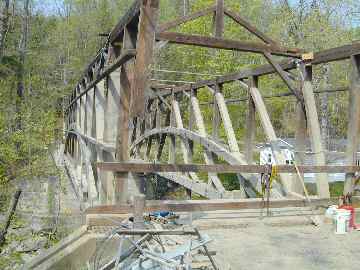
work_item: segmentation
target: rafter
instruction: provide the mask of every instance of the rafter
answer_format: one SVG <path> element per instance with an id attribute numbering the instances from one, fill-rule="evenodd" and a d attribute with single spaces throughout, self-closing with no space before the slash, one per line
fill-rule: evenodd
<path id="1" fill-rule="evenodd" d="M 259 30 L 249 22 L 239 15 L 232 11 L 226 8 L 225 9 L 225 14 L 227 15 L 236 22 L 240 25 L 259 38 L 266 43 L 276 46 L 280 46 L 279 47 L 281 46 L 275 41 Z M 294 52 L 299 52 L 295 50 L 294 50 Z"/>

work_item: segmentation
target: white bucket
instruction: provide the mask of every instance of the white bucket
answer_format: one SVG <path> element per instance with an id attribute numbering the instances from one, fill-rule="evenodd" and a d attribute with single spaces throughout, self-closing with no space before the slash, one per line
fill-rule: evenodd
<path id="1" fill-rule="evenodd" d="M 335 212 L 335 233 L 338 234 L 346 234 L 349 230 L 349 224 L 351 216 L 351 211 L 344 209 L 336 209 Z"/>
<path id="2" fill-rule="evenodd" d="M 337 205 L 333 205 L 331 206 L 327 209 L 325 213 L 325 217 L 329 219 L 334 219 L 335 217 L 336 211 L 338 208 L 338 206 Z"/>

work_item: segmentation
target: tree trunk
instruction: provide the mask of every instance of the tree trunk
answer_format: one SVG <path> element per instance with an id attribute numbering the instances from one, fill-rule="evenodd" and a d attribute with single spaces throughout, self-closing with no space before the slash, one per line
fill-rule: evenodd
<path id="1" fill-rule="evenodd" d="M 9 26 L 9 16 L 10 16 L 9 12 L 10 0 L 4 0 L 4 4 L 3 11 L 1 15 L 0 22 L 0 62 L 1 64 L 4 53 L 6 37 L 8 32 Z"/>
<path id="2" fill-rule="evenodd" d="M 10 203 L 6 219 L 4 227 L 0 232 L 0 248 L 5 242 L 6 238 L 5 238 L 9 227 L 13 216 L 16 210 L 17 205 L 22 191 L 19 188 L 14 194 L 12 199 Z"/>
<path id="3" fill-rule="evenodd" d="M 321 105 L 321 115 L 320 119 L 321 123 L 321 134 L 325 150 L 326 149 L 327 149 L 329 144 L 328 135 L 328 126 L 329 122 L 328 119 L 329 111 L 328 107 L 329 97 L 329 93 L 322 93 L 320 97 Z M 324 66 L 323 85 L 322 89 L 327 89 L 329 88 L 330 68 L 328 64 Z"/>
<path id="4" fill-rule="evenodd" d="M 24 80 L 25 66 L 26 55 L 28 36 L 29 28 L 30 6 L 30 0 L 25 0 L 24 5 L 24 12 L 22 22 L 22 33 L 20 42 L 19 47 L 19 67 L 17 75 L 18 79 L 17 88 L 17 95 L 16 110 L 17 114 L 16 125 L 17 130 L 22 130 L 21 117 L 21 106 L 24 99 L 25 93 L 25 84 Z"/>

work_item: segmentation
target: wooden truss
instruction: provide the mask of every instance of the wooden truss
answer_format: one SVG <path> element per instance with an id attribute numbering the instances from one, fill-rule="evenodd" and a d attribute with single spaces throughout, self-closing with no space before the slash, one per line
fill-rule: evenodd
<path id="1" fill-rule="evenodd" d="M 255 197 L 259 191 L 258 174 L 266 172 L 266 168 L 254 165 L 253 155 L 255 127 L 255 113 L 259 116 L 260 122 L 273 151 L 280 175 L 280 181 L 274 188 L 272 196 L 282 198 L 294 195 L 302 197 L 303 191 L 296 178 L 290 174 L 296 169 L 284 166 L 285 159 L 279 147 L 279 139 L 273 126 L 258 84 L 258 77 L 276 73 L 289 89 L 288 95 L 294 95 L 298 101 L 297 120 L 297 145 L 304 144 L 305 138 L 309 135 L 316 166 L 308 168 L 299 165 L 300 172 L 316 171 L 317 189 L 319 198 L 330 198 L 327 173 L 335 171 L 348 173 L 344 193 L 352 192 L 354 175 L 357 170 L 355 158 L 359 142 L 360 116 L 360 42 L 315 53 L 309 58 L 301 49 L 285 47 L 262 32 L 240 15 L 226 8 L 223 0 L 219 0 L 211 7 L 160 25 L 157 23 L 159 0 L 136 0 L 110 34 L 108 41 L 85 71 L 83 77 L 76 86 L 65 109 L 66 149 L 68 163 L 82 199 L 99 204 L 125 203 L 131 195 L 144 192 L 144 177 L 136 173 L 151 173 L 183 187 L 188 190 L 212 199 L 242 197 Z M 262 54 L 269 64 L 218 77 L 214 79 L 178 86 L 160 86 L 150 82 L 150 70 L 156 48 L 166 48 L 165 43 L 179 44 Z M 347 167 L 328 167 L 326 164 L 312 82 L 312 67 L 316 65 L 350 58 L 353 71 L 349 91 L 350 96 Z M 223 85 L 234 81 L 249 92 L 245 149 L 240 150 L 222 89 Z M 214 16 L 214 36 L 206 36 L 178 33 L 170 30 L 185 23 L 210 14 Z M 229 17 L 246 30 L 258 38 L 260 42 L 247 42 L 223 38 L 225 16 Z M 197 96 L 199 89 L 205 89 L 213 98 L 213 119 L 211 127 L 206 126 Z M 240 184 L 240 190 L 233 192 L 226 191 L 217 174 L 231 171 L 236 174 Z M 193 165 L 194 144 L 201 146 L 204 164 Z M 221 141 L 218 132 L 220 125 L 224 126 L 226 141 Z M 300 81 L 296 81 L 288 71 L 298 69 Z M 208 173 L 207 182 L 202 181 L 198 175 L 200 171 Z M 273 55 L 285 56 L 285 60 L 277 62 Z M 219 165 L 217 159 L 225 161 L 227 165 Z M 189 121 L 185 123 L 184 117 L 190 114 Z M 207 130 L 212 130 L 212 134 L 208 134 Z"/>

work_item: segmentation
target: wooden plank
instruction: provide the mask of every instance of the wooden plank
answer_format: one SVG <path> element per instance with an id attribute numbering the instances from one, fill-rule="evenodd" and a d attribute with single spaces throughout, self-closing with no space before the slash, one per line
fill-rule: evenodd
<path id="1" fill-rule="evenodd" d="M 300 57 L 300 55 L 296 53 L 292 53 L 285 50 L 281 48 L 274 47 L 273 45 L 264 44 L 252 42 L 245 42 L 233 40 L 218 38 L 204 36 L 198 35 L 192 35 L 173 32 L 162 32 L 156 34 L 156 39 L 159 40 L 167 41 L 171 43 L 186 45 L 191 45 L 212 48 L 241 51 L 248 52 L 258 53 L 271 52 L 272 54 L 281 56 Z"/>
<path id="2" fill-rule="evenodd" d="M 312 78 L 312 66 L 305 66 L 303 63 L 301 66 L 301 71 L 303 75 L 303 84 L 302 88 L 307 119 L 308 127 L 309 131 L 312 150 L 315 154 L 314 155 L 315 164 L 319 166 L 325 165 L 326 161 L 321 136 L 319 120 L 317 111 L 316 107 L 316 103 L 313 91 Z M 318 195 L 322 198 L 326 198 L 330 197 L 329 186 L 326 174 L 320 174 L 316 177 L 317 183 L 317 187 Z"/>
<path id="3" fill-rule="evenodd" d="M 360 54 L 351 57 L 351 65 L 352 69 L 351 80 L 351 85 L 349 95 L 349 119 L 347 135 L 347 141 L 346 157 L 347 165 L 355 165 L 357 161 L 357 154 L 360 140 L 359 136 L 360 130 Z M 350 194 L 353 192 L 354 182 L 354 173 L 350 173 L 346 175 L 346 179 L 344 187 L 344 195 Z"/>
<path id="4" fill-rule="evenodd" d="M 207 15 L 213 13 L 215 10 L 215 5 L 214 5 L 210 7 L 191 14 L 187 15 L 174 20 L 163 24 L 159 26 L 158 31 L 158 32 L 162 32 L 178 26 L 185 23 Z"/>
<path id="5" fill-rule="evenodd" d="M 224 11 L 226 15 L 227 15 L 243 27 L 266 43 L 274 45 L 280 47 L 278 43 L 269 37 L 258 29 L 245 19 L 239 15 L 232 11 L 226 8 L 225 9 Z M 298 49 L 294 49 L 294 52 L 299 52 L 299 50 Z"/>
<path id="6" fill-rule="evenodd" d="M 239 165 L 217 164 L 170 164 L 126 162 L 99 162 L 96 166 L 102 170 L 117 172 L 153 173 L 154 172 L 192 172 L 235 173 L 271 173 L 271 167 L 266 165 Z M 300 173 L 351 173 L 360 172 L 360 166 L 343 166 L 339 165 L 323 166 L 300 166 L 298 166 Z M 296 168 L 292 165 L 277 165 L 276 167 L 278 173 L 296 173 Z"/>
<path id="7" fill-rule="evenodd" d="M 264 206 L 263 200 L 259 198 L 249 199 L 230 200 L 226 199 L 214 200 L 199 200 L 177 201 L 146 201 L 145 212 L 163 211 L 182 212 L 194 212 L 209 211 L 228 210 L 251 209 L 262 209 Z M 271 199 L 269 203 L 269 208 L 299 207 L 309 206 L 316 207 L 326 207 L 338 199 L 334 200 L 326 199 L 319 199 L 313 198 L 310 203 L 304 200 L 294 199 Z M 131 205 L 106 205 L 104 206 L 97 206 L 86 209 L 85 214 L 124 214 L 131 213 L 133 210 Z"/>
<path id="8" fill-rule="evenodd" d="M 151 71 L 151 65 L 153 61 L 153 56 L 155 40 L 155 34 L 157 22 L 159 4 L 159 0 L 149 0 L 147 1 L 143 1 L 140 11 L 139 28 L 138 32 L 136 49 L 137 53 L 135 65 L 134 81 L 131 87 L 132 95 L 137 98 L 131 99 L 130 109 L 130 113 L 132 117 L 138 116 L 143 117 L 145 114 L 145 107 L 146 101 L 145 92 L 148 85 Z"/>

